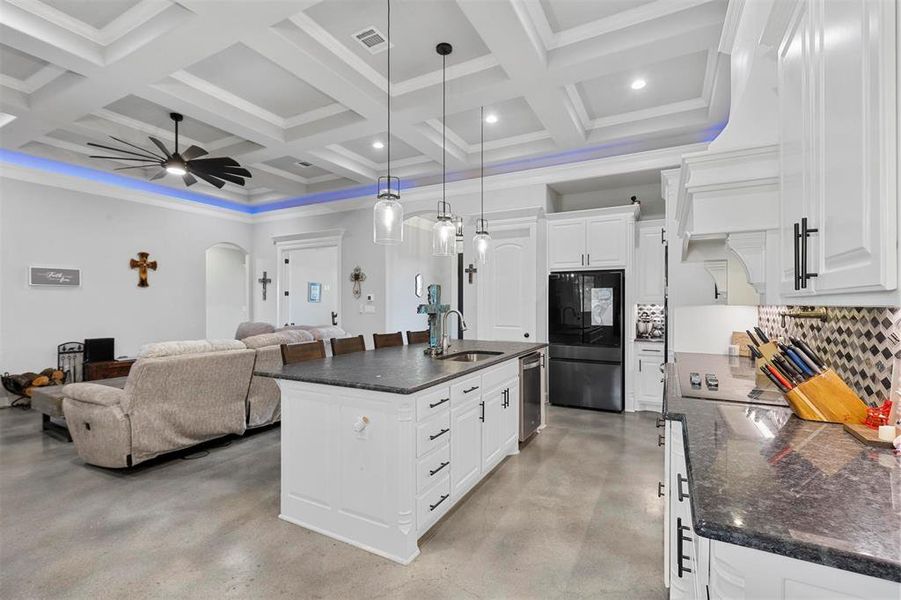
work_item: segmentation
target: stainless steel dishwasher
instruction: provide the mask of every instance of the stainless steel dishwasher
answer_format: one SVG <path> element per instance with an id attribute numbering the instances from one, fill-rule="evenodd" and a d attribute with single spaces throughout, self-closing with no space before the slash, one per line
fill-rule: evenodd
<path id="1" fill-rule="evenodd" d="M 540 425 L 541 419 L 541 354 L 536 352 L 525 356 L 520 359 L 520 429 L 519 438 L 520 442 L 525 441 L 535 433 Z"/>

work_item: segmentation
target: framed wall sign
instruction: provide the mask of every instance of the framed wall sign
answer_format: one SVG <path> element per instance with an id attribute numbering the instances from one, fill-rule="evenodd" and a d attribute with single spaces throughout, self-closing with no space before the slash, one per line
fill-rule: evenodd
<path id="1" fill-rule="evenodd" d="M 78 287 L 81 283 L 80 269 L 68 268 L 46 267 L 37 267 L 33 266 L 29 268 L 29 285 L 34 286 Z"/>
<path id="2" fill-rule="evenodd" d="M 321 302 L 321 283 L 309 282 L 308 285 L 308 302 L 313 303 L 317 303 Z"/>

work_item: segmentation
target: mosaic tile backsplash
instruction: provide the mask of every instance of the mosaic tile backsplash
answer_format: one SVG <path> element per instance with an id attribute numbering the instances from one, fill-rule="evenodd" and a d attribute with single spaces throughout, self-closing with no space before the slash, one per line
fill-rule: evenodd
<path id="1" fill-rule="evenodd" d="M 901 358 L 901 307 L 827 307 L 828 319 L 825 323 L 814 319 L 781 318 L 782 313 L 808 307 L 794 306 L 761 306 L 758 310 L 759 325 L 771 337 L 796 337 L 804 340 L 832 367 L 861 398 L 873 405 L 877 405 L 890 396 L 893 363 L 896 358 Z"/>

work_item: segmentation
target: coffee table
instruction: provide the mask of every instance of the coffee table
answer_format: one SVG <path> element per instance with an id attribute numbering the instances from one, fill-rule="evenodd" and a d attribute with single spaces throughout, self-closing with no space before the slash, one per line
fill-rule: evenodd
<path id="1" fill-rule="evenodd" d="M 34 389 L 31 398 L 31 408 L 42 413 L 42 431 L 54 438 L 69 442 L 73 441 L 66 425 L 63 410 L 63 386 L 46 386 Z M 116 387 L 121 389 L 125 387 L 127 376 L 92 381 L 91 383 Z M 63 424 L 57 423 L 54 419 L 61 420 Z"/>

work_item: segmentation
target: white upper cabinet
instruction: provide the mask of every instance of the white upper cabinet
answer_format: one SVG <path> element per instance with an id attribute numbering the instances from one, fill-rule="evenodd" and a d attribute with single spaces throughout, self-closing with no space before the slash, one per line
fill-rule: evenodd
<path id="1" fill-rule="evenodd" d="M 664 266 L 663 221 L 655 221 L 653 222 L 641 222 L 638 229 L 638 246 L 636 276 L 638 286 L 637 303 L 642 304 L 664 304 Z"/>
<path id="2" fill-rule="evenodd" d="M 629 246 L 634 239 L 630 233 L 633 229 L 638 208 L 634 206 L 621 207 L 553 214 L 548 215 L 548 262 L 550 271 L 564 271 L 586 269 L 610 269 L 625 268 L 629 261 Z"/>
<path id="3" fill-rule="evenodd" d="M 882 0 L 804 0 L 797 5 L 779 51 L 779 79 L 781 147 L 781 291 L 790 296 L 895 290 L 898 282 L 897 218 L 897 129 L 895 3 Z"/>

